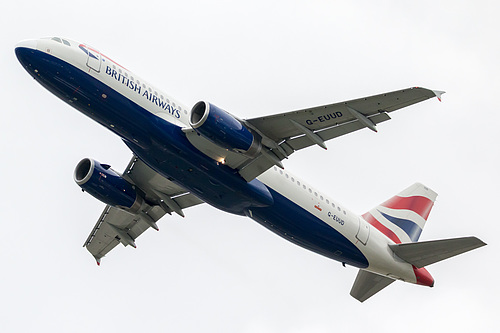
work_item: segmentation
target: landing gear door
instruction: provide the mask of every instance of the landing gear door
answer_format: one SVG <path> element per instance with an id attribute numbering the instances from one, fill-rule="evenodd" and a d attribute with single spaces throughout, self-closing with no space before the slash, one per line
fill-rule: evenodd
<path id="1" fill-rule="evenodd" d="M 357 231 L 356 238 L 364 245 L 366 245 L 369 238 L 370 228 L 370 224 L 367 222 L 362 218 L 358 218 L 359 224 L 358 233 Z"/>
<path id="2" fill-rule="evenodd" d="M 88 54 L 87 65 L 90 68 L 97 72 L 100 72 L 101 62 L 101 56 L 99 51 L 93 49 L 86 45 L 85 46 Z"/>

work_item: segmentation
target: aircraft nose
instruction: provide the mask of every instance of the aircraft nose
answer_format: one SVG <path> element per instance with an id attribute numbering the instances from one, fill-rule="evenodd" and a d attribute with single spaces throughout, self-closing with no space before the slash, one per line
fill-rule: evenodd
<path id="1" fill-rule="evenodd" d="M 37 50 L 38 41 L 36 40 L 24 40 L 15 45 L 15 53 L 17 58 L 22 65 L 28 70 L 34 58 L 34 56 Z"/>
<path id="2" fill-rule="evenodd" d="M 37 49 L 38 40 L 23 40 L 16 44 L 15 48 L 16 50 L 20 48 L 35 49 Z"/>

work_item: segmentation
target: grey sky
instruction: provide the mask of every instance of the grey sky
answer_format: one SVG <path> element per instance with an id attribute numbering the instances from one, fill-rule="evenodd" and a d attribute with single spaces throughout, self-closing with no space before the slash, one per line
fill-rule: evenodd
<path id="1" fill-rule="evenodd" d="M 0 247 L 3 270 L 0 286 L 0 328 L 1 332 L 58 331 L 87 332 L 143 331 L 204 332 L 291 332 L 372 331 L 492 331 L 499 307 L 496 257 L 500 251 L 497 240 L 500 231 L 498 209 L 500 120 L 498 96 L 500 68 L 498 8 L 496 1 L 377 1 L 272 1 L 149 1 L 145 2 L 97 1 L 48 1 L 12 2 L 0 21 L 2 46 L 0 50 L 2 115 L 1 128 L 2 240 Z M 360 214 L 419 180 L 440 194 L 420 240 L 476 235 L 489 246 L 427 268 L 437 281 L 433 289 L 397 282 L 362 305 L 348 295 L 357 270 L 307 251 L 281 239 L 247 218 L 232 216 L 205 205 L 186 210 L 186 218 L 166 217 L 159 222 L 160 232 L 149 231 L 137 240 L 138 249 L 118 247 L 98 266 L 82 245 L 105 205 L 79 190 L 72 178 L 73 169 L 82 157 L 92 157 L 123 171 L 132 155 L 119 138 L 57 99 L 29 77 L 14 57 L 14 46 L 19 40 L 59 35 L 87 43 L 191 107 L 197 100 L 207 100 L 243 119 L 330 103 L 415 86 L 447 91 L 441 103 L 434 99 L 391 114 L 393 120 L 380 125 L 378 134 L 365 130 L 328 142 L 328 152 L 316 147 L 295 153 L 284 166 Z"/>

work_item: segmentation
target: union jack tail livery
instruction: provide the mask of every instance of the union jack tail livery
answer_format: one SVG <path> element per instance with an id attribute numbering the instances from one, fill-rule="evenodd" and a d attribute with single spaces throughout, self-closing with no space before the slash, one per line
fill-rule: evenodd
<path id="1" fill-rule="evenodd" d="M 395 196 L 364 214 L 363 218 L 397 244 L 418 241 L 437 196 L 435 192 L 420 183 L 415 183 Z"/>
<path id="2" fill-rule="evenodd" d="M 356 299 L 363 302 L 396 280 L 401 280 L 420 285 L 434 287 L 434 279 L 424 267 L 437 262 L 485 245 L 485 243 L 475 237 L 466 237 L 422 242 L 418 241 L 437 196 L 435 192 L 420 183 L 416 183 L 363 215 L 363 219 L 388 238 L 386 243 L 390 250 L 392 259 L 387 258 L 383 260 L 376 258 L 370 262 L 370 266 L 365 269 L 360 269 L 350 293 Z M 394 272 L 400 270 L 397 275 L 393 273 L 384 273 L 390 271 Z"/>

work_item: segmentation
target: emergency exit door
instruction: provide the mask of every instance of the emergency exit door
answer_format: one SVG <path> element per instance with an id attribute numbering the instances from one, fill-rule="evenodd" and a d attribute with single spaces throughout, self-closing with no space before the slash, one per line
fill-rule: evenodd
<path id="1" fill-rule="evenodd" d="M 364 218 L 359 217 L 358 220 L 359 225 L 358 230 L 356 237 L 362 244 L 366 245 L 369 238 L 370 228 L 370 224 L 363 219 Z"/>

